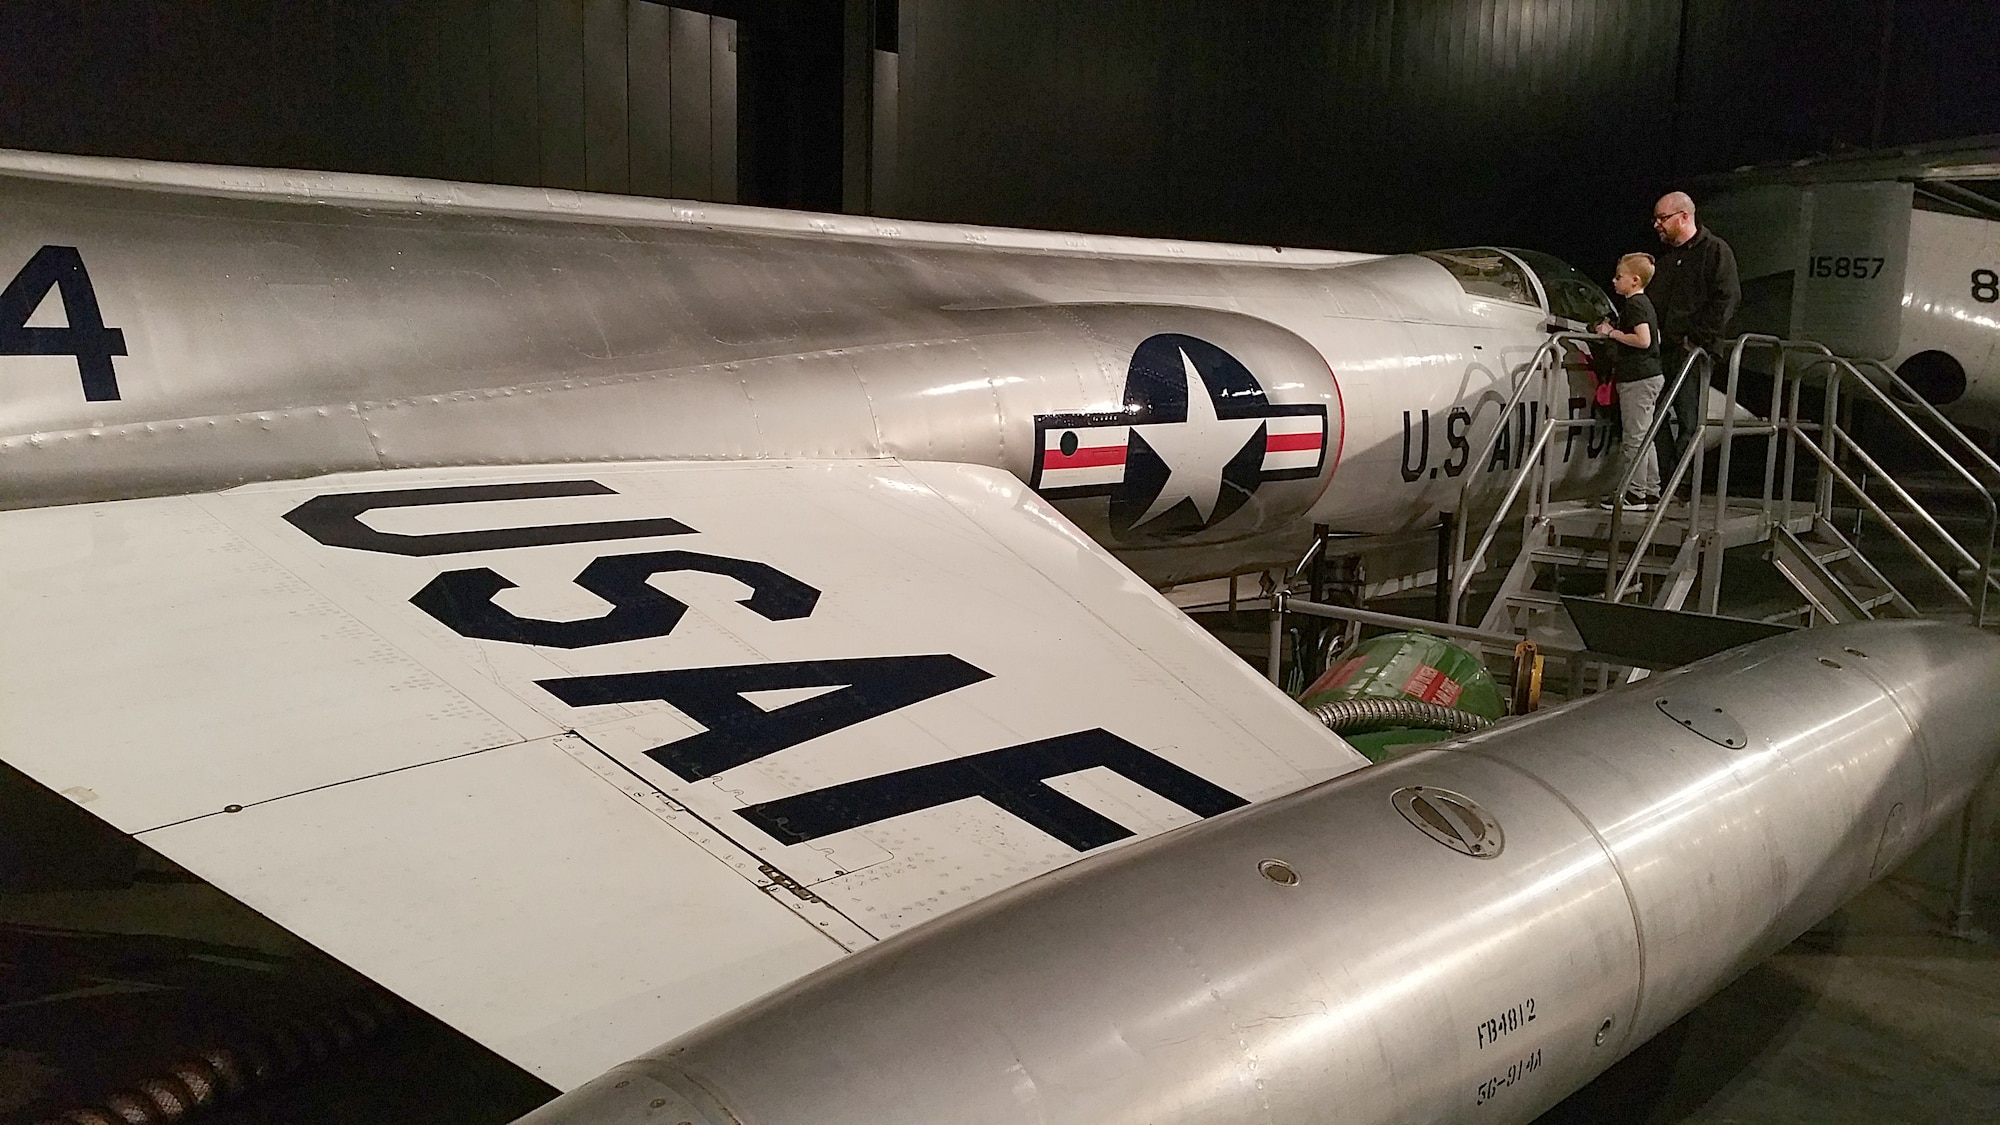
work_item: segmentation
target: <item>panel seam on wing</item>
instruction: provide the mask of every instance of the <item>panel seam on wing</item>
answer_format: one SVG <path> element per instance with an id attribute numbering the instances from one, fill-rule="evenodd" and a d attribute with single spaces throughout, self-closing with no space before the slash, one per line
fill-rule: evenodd
<path id="1" fill-rule="evenodd" d="M 361 782 L 545 740 L 546 735 L 532 738 L 525 738 L 404 765 L 250 801 L 243 804 L 231 804 L 210 812 L 201 813 L 136 830 L 131 833 L 136 837 L 185 824 L 267 805 L 306 794 L 321 792 Z"/>

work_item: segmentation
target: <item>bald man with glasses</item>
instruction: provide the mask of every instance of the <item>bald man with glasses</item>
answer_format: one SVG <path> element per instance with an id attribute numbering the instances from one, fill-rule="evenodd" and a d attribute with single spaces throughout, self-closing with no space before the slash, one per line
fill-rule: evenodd
<path id="1" fill-rule="evenodd" d="M 1735 255 L 1727 243 L 1696 221 L 1694 201 L 1684 192 L 1672 192 L 1660 198 L 1653 210 L 1653 227 L 1664 247 L 1656 257 L 1656 272 L 1648 291 L 1660 317 L 1662 362 L 1670 380 L 1696 346 L 1714 354 L 1740 301 L 1741 292 Z M 1672 425 L 1662 424 L 1656 442 L 1663 472 L 1671 472 L 1701 423 L 1706 381 L 1699 370 L 1691 373 L 1672 400 Z"/>

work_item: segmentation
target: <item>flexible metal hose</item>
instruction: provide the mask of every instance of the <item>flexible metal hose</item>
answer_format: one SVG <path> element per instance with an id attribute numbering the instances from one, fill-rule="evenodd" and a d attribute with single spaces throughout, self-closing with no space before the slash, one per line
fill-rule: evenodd
<path id="1" fill-rule="evenodd" d="M 42 1121 L 37 1125 L 171 1125 L 215 1107 L 218 1103 L 307 1066 L 323 1062 L 399 1021 L 403 1009 L 383 993 L 370 990 L 346 1001 L 327 1004 L 233 1042 L 210 1045 L 156 1075 Z"/>
<path id="2" fill-rule="evenodd" d="M 1359 733 L 1398 727 L 1414 727 L 1439 729 L 1454 733 L 1471 733 L 1492 725 L 1493 720 L 1468 712 L 1425 701 L 1410 699 L 1356 698 L 1336 701 L 1310 708 L 1312 714 L 1335 733 Z"/>

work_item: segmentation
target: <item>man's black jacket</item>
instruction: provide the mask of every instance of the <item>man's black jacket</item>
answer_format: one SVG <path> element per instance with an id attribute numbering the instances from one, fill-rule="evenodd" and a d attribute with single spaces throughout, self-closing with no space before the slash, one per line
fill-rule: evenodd
<path id="1" fill-rule="evenodd" d="M 1664 247 L 1656 257 L 1656 273 L 1647 291 L 1658 311 L 1664 348 L 1677 349 L 1684 337 L 1710 350 L 1725 334 L 1728 323 L 1739 303 L 1741 294 L 1736 261 L 1731 247 L 1707 228 L 1700 226 L 1694 236 L 1678 247 Z"/>

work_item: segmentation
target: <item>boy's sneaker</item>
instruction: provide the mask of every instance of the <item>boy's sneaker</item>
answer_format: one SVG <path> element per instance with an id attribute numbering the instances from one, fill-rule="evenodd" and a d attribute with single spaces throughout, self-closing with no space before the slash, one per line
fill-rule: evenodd
<path id="1" fill-rule="evenodd" d="M 1659 498 L 1628 491 L 1623 497 L 1622 506 L 1625 511 L 1651 511 L 1659 505 Z M 1620 505 L 1613 497 L 1607 496 L 1599 501 L 1599 507 L 1606 510 L 1611 510 Z"/>

